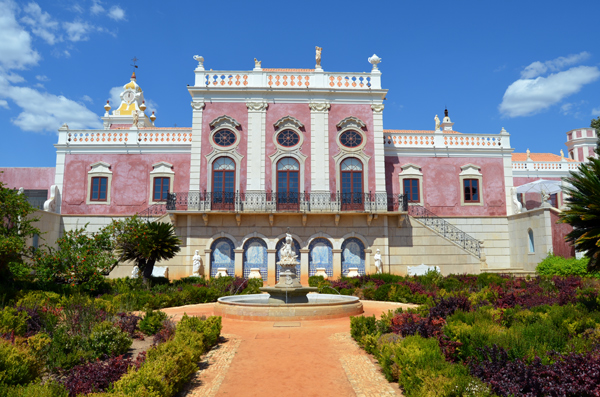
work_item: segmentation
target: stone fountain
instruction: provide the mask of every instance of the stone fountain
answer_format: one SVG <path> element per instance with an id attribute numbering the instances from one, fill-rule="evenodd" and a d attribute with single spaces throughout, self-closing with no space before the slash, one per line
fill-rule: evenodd
<path id="1" fill-rule="evenodd" d="M 261 291 L 266 292 L 270 295 L 269 303 L 274 304 L 284 304 L 309 303 L 307 295 L 310 292 L 315 292 L 319 289 L 315 287 L 303 287 L 298 279 L 295 269 L 298 264 L 297 256 L 293 250 L 293 240 L 291 234 L 286 233 L 286 238 L 284 246 L 280 249 L 280 261 L 276 263 L 282 268 L 280 275 L 279 282 L 273 287 L 264 287 L 260 288 Z"/>
<path id="2" fill-rule="evenodd" d="M 285 243 L 280 252 L 280 260 L 277 264 L 282 268 L 279 281 L 275 286 L 260 288 L 262 294 L 237 295 L 220 297 L 215 305 L 215 314 L 223 317 L 242 320 L 267 321 L 315 320 L 341 318 L 363 314 L 363 305 L 357 297 L 340 295 L 313 293 L 319 290 L 315 287 L 303 287 L 298 279 L 295 269 L 298 264 L 297 257 L 293 249 L 293 240 L 291 234 L 287 233 Z"/>

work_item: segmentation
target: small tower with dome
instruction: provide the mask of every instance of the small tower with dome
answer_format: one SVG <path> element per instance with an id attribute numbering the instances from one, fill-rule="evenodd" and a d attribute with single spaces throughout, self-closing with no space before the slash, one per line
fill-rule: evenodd
<path id="1" fill-rule="evenodd" d="M 148 127 L 153 127 L 155 118 L 154 111 L 150 117 L 145 112 L 146 108 L 143 91 L 137 83 L 135 71 L 133 72 L 129 82 L 123 86 L 123 90 L 120 94 L 121 101 L 118 107 L 111 112 L 109 111 L 112 109 L 109 103 L 104 106 L 105 112 L 104 116 L 102 117 L 104 129 L 132 129 Z"/>

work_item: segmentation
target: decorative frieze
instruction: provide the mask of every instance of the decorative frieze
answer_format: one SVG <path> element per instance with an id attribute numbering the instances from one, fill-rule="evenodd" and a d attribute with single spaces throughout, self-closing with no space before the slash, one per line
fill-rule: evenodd
<path id="1" fill-rule="evenodd" d="M 330 103 L 326 102 L 310 102 L 309 105 L 311 112 L 327 112 L 330 108 Z"/>
<path id="2" fill-rule="evenodd" d="M 246 105 L 249 111 L 260 112 L 266 111 L 268 107 L 268 103 L 266 102 L 247 102 Z"/>

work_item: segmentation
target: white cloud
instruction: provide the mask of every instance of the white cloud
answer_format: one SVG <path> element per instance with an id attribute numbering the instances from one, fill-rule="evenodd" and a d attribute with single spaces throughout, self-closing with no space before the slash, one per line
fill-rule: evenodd
<path id="1" fill-rule="evenodd" d="M 36 75 L 36 79 L 39 81 L 49 81 L 49 78 L 47 76 L 43 75 Z"/>
<path id="2" fill-rule="evenodd" d="M 88 40 L 90 31 L 94 30 L 94 27 L 86 22 L 75 21 L 73 22 L 64 22 L 63 25 L 67 33 L 69 40 L 75 42 Z"/>
<path id="3" fill-rule="evenodd" d="M 500 112 L 504 115 L 510 117 L 515 117 L 532 115 L 549 107 L 559 102 L 565 98 L 580 91 L 583 86 L 597 80 L 600 76 L 600 72 L 597 67 L 579 66 L 544 77 L 538 77 L 534 79 L 520 79 L 511 84 L 507 89 L 503 97 L 503 100 L 499 107 Z"/>
<path id="4" fill-rule="evenodd" d="M 3 75 L 4 78 L 10 82 L 14 84 L 24 82 L 25 80 L 23 77 L 17 74 L 9 72 L 5 72 Z"/>
<path id="5" fill-rule="evenodd" d="M 117 6 L 112 6 L 114 7 L 111 7 L 108 13 L 108 16 L 112 19 L 117 21 L 124 20 L 125 18 L 125 12 L 121 7 Z"/>
<path id="6" fill-rule="evenodd" d="M 33 2 L 26 5 L 24 9 L 26 16 L 20 20 L 27 25 L 29 25 L 32 31 L 35 35 L 40 37 L 48 43 L 48 44 L 53 45 L 58 41 L 62 41 L 62 38 L 57 36 L 55 32 L 59 26 L 58 22 L 53 20 L 47 12 L 43 12 L 38 4 Z"/>
<path id="7" fill-rule="evenodd" d="M 564 115 L 568 115 L 571 111 L 573 108 L 573 103 L 566 103 L 561 106 L 561 111 L 563 114 Z"/>
<path id="8" fill-rule="evenodd" d="M 0 107 L 7 109 L 9 109 L 8 102 L 5 100 L 0 100 Z"/>
<path id="9" fill-rule="evenodd" d="M 543 74 L 549 71 L 554 72 L 583 61 L 589 58 L 590 54 L 585 51 L 578 54 L 572 54 L 565 57 L 559 57 L 553 60 L 543 62 L 537 61 L 530 64 L 521 72 L 521 77 L 525 79 L 534 78 Z"/>
<path id="10" fill-rule="evenodd" d="M 39 53 L 31 48 L 31 35 L 19 25 L 15 18 L 16 6 L 12 0 L 0 1 L 0 10 L 4 10 L 0 14 L 0 69 L 23 69 L 29 66 L 36 65 L 40 58 Z"/>
<path id="11" fill-rule="evenodd" d="M 81 99 L 86 102 L 93 103 L 93 101 L 91 97 L 87 95 L 84 95 Z"/>
<path id="12" fill-rule="evenodd" d="M 104 13 L 105 9 L 102 6 L 100 1 L 93 1 L 93 5 L 92 5 L 90 10 L 92 14 L 97 15 L 103 13 Z"/>
<path id="13" fill-rule="evenodd" d="M 592 109 L 592 116 L 600 116 L 600 107 Z"/>
<path id="14" fill-rule="evenodd" d="M 115 108 L 119 106 L 121 102 L 121 100 L 120 95 L 123 90 L 123 86 L 118 86 L 110 89 L 109 93 L 110 97 L 110 103 L 111 107 Z"/>

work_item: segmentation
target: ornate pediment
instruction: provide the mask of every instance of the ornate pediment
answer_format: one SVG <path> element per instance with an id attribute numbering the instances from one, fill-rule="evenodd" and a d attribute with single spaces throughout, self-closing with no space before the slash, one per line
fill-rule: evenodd
<path id="1" fill-rule="evenodd" d="M 284 117 L 280 118 L 275 124 L 274 122 L 274 127 L 277 129 L 294 128 L 299 129 L 305 126 L 297 119 L 289 115 Z"/>
<path id="2" fill-rule="evenodd" d="M 226 128 L 234 129 L 240 126 L 240 124 L 236 120 L 229 116 L 225 115 L 224 115 L 217 118 L 210 122 L 210 126 L 215 129 Z"/>
<path id="3" fill-rule="evenodd" d="M 347 117 L 342 120 L 336 125 L 338 129 L 345 129 L 347 128 L 360 129 L 366 126 L 366 125 L 363 121 L 358 118 L 353 116 L 348 116 L 350 117 Z"/>

